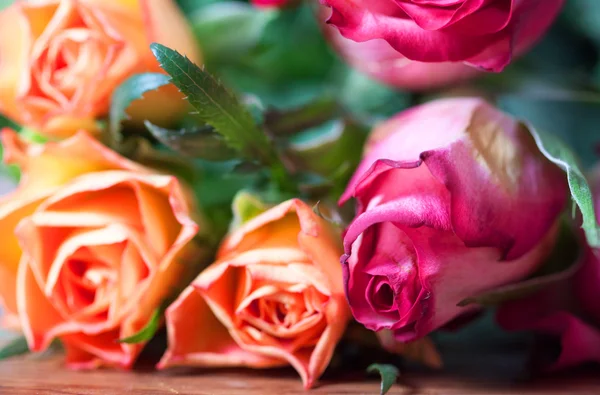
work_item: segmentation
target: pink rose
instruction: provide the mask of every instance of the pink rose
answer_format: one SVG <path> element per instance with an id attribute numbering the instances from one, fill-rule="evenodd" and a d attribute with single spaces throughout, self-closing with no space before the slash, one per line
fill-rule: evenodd
<path id="1" fill-rule="evenodd" d="M 600 362 L 600 303 L 598 299 L 598 289 L 600 285 L 600 251 L 589 248 L 585 251 L 582 267 L 574 277 L 546 289 L 524 300 L 517 300 L 507 303 L 498 310 L 498 321 L 503 328 L 510 330 L 532 330 L 560 338 L 561 344 L 561 352 L 549 369 L 557 369 L 569 367 L 586 362 Z M 598 220 L 600 224 L 600 168 L 599 166 L 593 181 Z"/>
<path id="2" fill-rule="evenodd" d="M 478 98 L 437 100 L 405 111 L 375 129 L 366 145 L 366 154 L 339 203 L 343 203 L 353 196 L 357 199 L 357 215 L 345 233 L 343 262 L 347 295 L 354 317 L 371 330 L 392 329 L 397 340 L 407 341 L 422 337 L 464 313 L 471 312 L 477 307 L 458 307 L 458 303 L 466 298 L 525 277 L 536 269 L 555 240 L 557 219 L 565 204 L 567 189 L 564 173 L 544 158 L 522 124 Z"/>
<path id="3" fill-rule="evenodd" d="M 331 26 L 324 26 L 326 34 L 329 41 L 336 51 L 352 66 L 375 79 L 389 85 L 412 90 L 426 90 L 467 80 L 480 74 L 478 70 L 463 63 L 457 62 L 426 63 L 409 60 L 391 47 L 389 43 L 382 39 L 376 39 L 365 42 L 356 42 L 343 37 L 337 29 Z"/>
<path id="4" fill-rule="evenodd" d="M 337 27 L 345 37 L 358 42 L 380 39 L 387 41 L 402 57 L 420 62 L 464 62 L 486 70 L 500 71 L 510 63 L 513 54 L 525 51 L 546 31 L 559 12 L 565 0 L 445 0 L 435 1 L 413 0 L 321 0 L 321 3 L 332 8 L 332 12 L 328 22 Z"/>

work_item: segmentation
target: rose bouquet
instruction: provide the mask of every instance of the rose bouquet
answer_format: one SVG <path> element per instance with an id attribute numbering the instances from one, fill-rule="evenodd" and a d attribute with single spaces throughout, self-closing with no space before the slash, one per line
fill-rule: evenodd
<path id="1" fill-rule="evenodd" d="M 444 365 L 443 333 L 458 329 L 459 334 L 490 311 L 498 319 L 494 331 L 534 331 L 561 351 L 539 365 L 546 370 L 600 361 L 600 306 L 593 297 L 600 284 L 600 176 L 591 170 L 600 136 L 596 128 L 600 97 L 594 84 L 596 32 L 586 24 L 568 24 L 582 2 L 564 7 L 563 0 L 440 0 L 315 1 L 91 0 L 16 0 L 0 10 L 0 120 L 4 178 L 13 182 L 0 199 L 0 278 L 1 324 L 16 337 L 0 354 L 4 358 L 28 351 L 39 352 L 59 343 L 67 367 L 84 370 L 107 366 L 128 369 L 148 361 L 144 348 L 158 354 L 156 370 L 177 366 L 266 368 L 292 366 L 309 389 L 327 370 L 347 369 L 344 358 L 350 348 L 382 375 L 382 394 L 395 380 L 398 369 L 378 361 L 411 361 L 438 370 Z M 556 19 L 571 35 L 546 45 L 554 31 L 530 53 Z"/>

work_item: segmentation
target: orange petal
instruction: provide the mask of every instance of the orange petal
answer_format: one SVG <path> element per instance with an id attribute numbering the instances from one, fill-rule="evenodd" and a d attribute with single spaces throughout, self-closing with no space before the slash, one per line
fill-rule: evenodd
<path id="1" fill-rule="evenodd" d="M 187 57 L 196 64 L 201 65 L 202 59 L 198 44 L 195 39 L 190 26 L 185 17 L 174 0 L 139 0 L 146 29 L 149 43 L 156 42 L 176 50 Z"/>
<path id="2" fill-rule="evenodd" d="M 226 238 L 222 243 L 218 253 L 218 257 L 222 258 L 235 251 L 237 253 L 241 252 L 261 246 L 268 247 L 286 247 L 297 248 L 297 239 L 300 228 L 299 220 L 292 214 L 295 210 L 295 205 L 297 200 L 293 199 L 282 203 L 264 212 L 245 223 Z"/>
<path id="3" fill-rule="evenodd" d="M 340 262 L 340 258 L 343 253 L 342 241 L 340 233 L 333 226 L 313 212 L 312 208 L 298 199 L 295 204 L 296 210 L 302 230 L 299 236 L 299 243 L 301 247 L 307 254 L 315 265 L 329 278 L 329 289 L 332 294 L 343 295 L 344 293 L 342 269 Z"/>
<path id="4" fill-rule="evenodd" d="M 213 367 L 232 366 L 246 366 L 256 368 L 272 367 L 285 365 L 285 362 L 277 358 L 270 358 L 260 354 L 244 350 L 233 340 L 228 331 L 212 312 L 210 308 L 200 293 L 194 287 L 188 287 L 172 305 L 167 309 L 166 316 L 168 339 L 168 349 L 158 365 L 159 369 L 179 365 L 189 365 Z"/>
<path id="5" fill-rule="evenodd" d="M 0 300 L 7 311 L 11 314 L 17 314 L 16 290 L 16 286 L 18 266 L 21 258 L 21 249 L 14 231 L 20 221 L 33 212 L 39 203 L 39 199 L 27 199 L 27 196 L 22 196 L 14 193 L 0 199 L 0 232 L 3 236 L 0 239 Z"/>
<path id="6" fill-rule="evenodd" d="M 129 345 L 117 342 L 123 335 L 117 330 L 113 330 L 95 335 L 88 335 L 77 332 L 61 336 L 61 339 L 66 346 L 67 354 L 67 363 L 69 367 L 77 369 L 87 369 L 94 368 L 105 365 L 112 366 L 118 366 L 122 368 L 130 368 L 142 349 L 142 345 Z"/>
<path id="7" fill-rule="evenodd" d="M 28 29 L 27 21 L 21 11 L 21 7 L 20 2 L 18 2 L 0 12 L 0 25 L 5 33 L 0 35 L 0 52 L 4 60 L 0 62 L 0 112 L 9 117 L 19 122 L 22 121 L 17 105 L 17 98 L 20 94 L 19 90 L 19 86 L 24 79 L 28 79 L 28 67 L 29 53 L 31 45 L 31 35 Z"/>
<path id="8" fill-rule="evenodd" d="M 19 268 L 17 294 L 17 304 L 23 332 L 27 340 L 29 347 L 32 351 L 41 351 L 47 348 L 53 339 L 55 334 L 54 331 L 63 320 L 44 294 L 34 275 L 28 263 L 28 257 L 23 257 Z"/>
<path id="9" fill-rule="evenodd" d="M 124 169 L 144 173 L 148 173 L 147 169 L 121 156 L 95 140 L 86 132 L 81 131 L 70 138 L 59 142 L 49 142 L 45 144 L 34 144 L 21 139 L 16 132 L 5 128 L 2 132 L 2 143 L 5 149 L 5 162 L 18 164 L 22 168 L 23 176 L 19 189 L 26 189 L 28 194 L 36 194 L 61 185 L 82 174 L 97 171 L 115 169 Z"/>
<path id="10" fill-rule="evenodd" d="M 95 136 L 99 136 L 102 130 L 94 118 L 77 117 L 69 115 L 61 115 L 59 116 L 54 116 L 44 123 L 42 132 L 46 136 L 62 139 L 63 138 L 67 138 L 75 134 L 80 131 L 86 131 Z"/>

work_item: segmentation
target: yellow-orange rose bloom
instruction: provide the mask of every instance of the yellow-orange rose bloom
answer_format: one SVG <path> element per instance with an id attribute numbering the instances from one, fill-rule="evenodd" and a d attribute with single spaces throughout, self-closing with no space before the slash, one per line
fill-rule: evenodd
<path id="1" fill-rule="evenodd" d="M 0 112 L 25 126 L 31 127 L 50 137 L 68 137 L 80 129 L 96 131 L 95 118 L 106 115 L 112 93 L 123 80 L 135 73 L 161 71 L 149 48 L 151 42 L 158 42 L 184 53 L 195 62 L 201 62 L 200 53 L 185 19 L 173 0 L 31 0 L 17 2 L 0 13 Z M 174 87 L 166 87 L 157 92 L 148 93 L 144 99 L 134 103 L 129 112 L 134 118 L 148 118 L 161 124 L 180 114 L 186 104 Z"/>
<path id="2" fill-rule="evenodd" d="M 87 368 L 103 365 L 131 366 L 144 344 L 124 344 L 117 341 L 137 333 L 146 325 L 153 314 L 183 284 L 179 284 L 189 268 L 186 264 L 198 251 L 195 243 L 191 241 L 198 231 L 188 198 L 175 177 L 155 173 L 120 156 L 99 143 L 83 131 L 61 142 L 39 145 L 23 142 L 12 130 L 4 130 L 2 136 L 7 160 L 20 165 L 23 171 L 22 182 L 16 191 L 0 199 L 0 294 L 7 310 L 18 315 L 19 322 L 31 350 L 38 351 L 45 349 L 53 339 L 60 338 L 67 351 L 67 363 L 74 368 Z"/>
<path id="3" fill-rule="evenodd" d="M 270 209 L 244 224 L 230 235 L 222 244 L 216 262 L 199 275 L 196 279 L 167 310 L 168 349 L 158 368 L 176 365 L 217 366 L 247 366 L 255 368 L 275 367 L 290 364 L 297 370 L 307 388 L 323 373 L 346 326 L 350 316 L 343 289 L 341 265 L 338 260 L 342 252 L 340 236 L 332 226 L 315 214 L 309 206 L 298 200 L 290 200 Z"/>

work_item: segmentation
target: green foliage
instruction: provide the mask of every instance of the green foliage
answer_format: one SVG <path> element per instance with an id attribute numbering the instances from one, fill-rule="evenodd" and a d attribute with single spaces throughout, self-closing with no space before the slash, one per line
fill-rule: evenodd
<path id="1" fill-rule="evenodd" d="M 172 130 L 163 128 L 146 121 L 145 124 L 150 133 L 161 143 L 175 151 L 191 157 L 211 161 L 223 161 L 237 158 L 237 152 L 228 146 L 222 136 L 218 134 L 209 126 L 191 129 L 186 129 Z"/>
<path id="2" fill-rule="evenodd" d="M 583 221 L 582 227 L 584 231 L 589 245 L 595 248 L 600 248 L 600 226 L 597 221 L 597 217 L 595 213 L 592 192 L 588 183 L 581 169 L 576 156 L 568 146 L 564 144 L 561 140 L 552 134 L 536 131 L 533 127 L 529 126 L 529 130 L 541 152 L 550 160 L 566 172 L 572 199 L 579 209 L 581 213 Z"/>
<path id="3" fill-rule="evenodd" d="M 126 111 L 130 104 L 134 101 L 143 97 L 144 93 L 157 89 L 169 83 L 169 76 L 159 73 L 145 73 L 133 75 L 126 80 L 113 92 L 109 114 L 109 132 L 114 144 L 122 142 L 121 129 L 121 123 L 128 118 Z"/>
<path id="4" fill-rule="evenodd" d="M 179 53 L 160 44 L 154 43 L 151 48 L 161 66 L 171 77 L 173 83 L 186 95 L 187 99 L 196 111 L 196 115 L 200 121 L 213 127 L 215 131 L 224 137 L 228 145 L 237 150 L 245 158 L 249 160 L 257 160 L 263 164 L 274 165 L 278 162 L 278 158 L 266 135 L 258 128 L 248 110 L 219 82 L 209 73 L 201 69 L 188 59 Z"/>
<path id="5" fill-rule="evenodd" d="M 235 1 L 224 1 L 205 5 L 198 8 L 188 16 L 196 37 L 201 44 L 203 54 L 206 64 L 217 69 L 220 65 L 235 61 L 240 58 L 249 54 L 259 43 L 267 25 L 278 14 L 274 11 L 270 12 L 262 11 L 248 4 Z"/>
<path id="6" fill-rule="evenodd" d="M 120 343 L 133 344 L 144 343 L 151 340 L 154 336 L 158 330 L 160 325 L 161 320 L 164 310 L 159 308 L 154 311 L 151 317 L 145 327 L 135 334 L 126 338 L 118 340 Z"/>
<path id="7" fill-rule="evenodd" d="M 0 10 L 1 10 L 11 5 L 16 1 L 14 0 L 0 0 Z"/>
<path id="8" fill-rule="evenodd" d="M 392 386 L 396 381 L 399 375 L 400 375 L 400 371 L 395 366 L 387 364 L 373 364 L 367 367 L 367 373 L 378 373 L 381 377 L 381 382 L 380 395 L 384 395 L 390 390 Z"/>
<path id="9" fill-rule="evenodd" d="M 29 352 L 28 342 L 24 336 L 19 336 L 4 346 L 0 350 L 0 360 L 6 359 L 15 356 L 21 355 Z"/>

